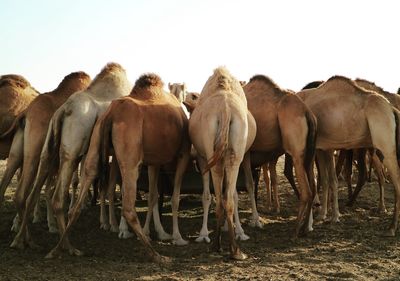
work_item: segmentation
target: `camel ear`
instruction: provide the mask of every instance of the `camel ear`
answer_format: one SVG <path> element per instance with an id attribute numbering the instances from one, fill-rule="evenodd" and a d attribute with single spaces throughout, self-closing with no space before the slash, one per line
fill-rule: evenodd
<path id="1" fill-rule="evenodd" d="M 168 86 L 168 87 L 171 92 L 172 88 L 172 85 L 169 81 Z"/>
<path id="2" fill-rule="evenodd" d="M 192 113 L 195 108 L 193 105 L 194 104 L 188 103 L 185 101 L 183 101 L 183 103 L 190 114 Z"/>

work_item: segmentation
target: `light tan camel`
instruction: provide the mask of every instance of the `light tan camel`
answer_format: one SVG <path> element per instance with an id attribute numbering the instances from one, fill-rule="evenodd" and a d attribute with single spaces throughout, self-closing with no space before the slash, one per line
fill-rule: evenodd
<path id="1" fill-rule="evenodd" d="M 316 120 L 313 114 L 301 100 L 291 91 L 282 89 L 278 86 L 269 78 L 263 75 L 256 75 L 243 87 L 247 100 L 249 109 L 256 121 L 257 125 L 257 134 L 254 142 L 250 149 L 251 153 L 252 162 L 260 164 L 267 162 L 276 163 L 277 158 L 285 152 L 293 161 L 299 187 L 300 200 L 297 221 L 296 236 L 303 232 L 312 230 L 312 203 L 316 192 L 313 179 L 308 173 L 310 172 L 315 152 Z"/>
<path id="2" fill-rule="evenodd" d="M 400 172 L 397 162 L 399 150 L 399 142 L 398 138 L 399 128 L 399 111 L 393 108 L 391 104 L 383 97 L 374 92 L 365 90 L 348 78 L 340 76 L 334 76 L 317 88 L 305 90 L 298 93 L 317 118 L 318 125 L 317 136 L 317 155 L 319 163 L 323 190 L 321 219 L 325 219 L 327 215 L 328 193 L 328 188 L 332 190 L 333 210 L 332 221 L 339 221 L 338 190 L 338 184 L 333 161 L 333 149 L 375 148 L 379 150 L 384 157 L 383 163 L 388 169 L 395 188 L 395 209 L 392 223 L 387 235 L 394 236 L 397 228 L 400 209 Z"/>
<path id="3" fill-rule="evenodd" d="M 123 197 L 122 206 L 124 216 L 129 224 L 143 243 L 149 256 L 155 261 L 161 261 L 162 257 L 153 249 L 139 222 L 135 207 L 137 183 L 140 165 L 144 164 L 149 166 L 149 198 L 147 219 L 151 218 L 153 208 L 157 203 L 158 192 L 156 186 L 160 165 L 177 160 L 172 201 L 173 225 L 173 239 L 178 244 L 187 244 L 182 238 L 178 226 L 178 213 L 180 190 L 183 174 L 188 164 L 190 144 L 187 129 L 187 119 L 177 99 L 163 91 L 163 82 L 156 74 L 145 74 L 138 79 L 129 96 L 114 101 L 106 112 L 97 122 L 92 135 L 89 150 L 84 164 L 84 168 L 78 200 L 69 215 L 68 225 L 56 247 L 48 254 L 49 258 L 58 255 L 61 247 L 68 249 L 71 254 L 79 255 L 82 253 L 70 244 L 68 237 L 69 231 L 80 214 L 80 205 L 86 196 L 89 186 L 96 177 L 108 174 L 108 160 L 112 147 L 120 169 L 122 180 Z"/>
<path id="4" fill-rule="evenodd" d="M 19 75 L 10 74 L 1 76 L 0 77 L 0 135 L 3 135 L 11 126 L 17 115 L 27 108 L 27 107 L 39 93 L 35 90 L 25 78 Z M 8 135 L 0 138 L 0 161 L 8 158 L 11 145 L 14 134 L 8 134 Z M 0 191 L 0 206 L 2 201 L 2 196 L 5 192 Z"/>
<path id="5" fill-rule="evenodd" d="M 202 172 L 203 192 L 202 196 L 203 214 L 203 220 L 202 227 L 195 241 L 198 242 L 210 242 L 208 227 L 208 215 L 211 202 L 210 183 L 210 171 L 206 172 Z M 236 238 L 243 241 L 251 238 L 245 234 L 240 222 L 238 207 L 238 196 L 235 188 L 234 201 L 234 212 L 235 234 Z M 262 226 L 257 224 L 259 220 L 255 202 L 254 194 L 251 183 L 251 172 L 246 175 L 246 184 L 252 205 L 256 209 L 253 209 L 253 221 L 252 219 L 253 226 Z M 189 113 L 193 112 L 197 105 L 199 100 L 200 94 L 192 92 L 187 94 L 183 103 L 186 107 Z M 197 162 L 201 171 L 205 171 L 207 163 L 203 157 L 199 156 L 195 148 L 192 146 L 191 156 L 197 159 Z M 248 116 L 248 122 L 252 132 L 253 128 L 255 128 L 255 122 L 250 112 L 247 112 Z M 227 231 L 228 226 L 226 221 L 224 227 Z M 248 160 L 245 156 L 246 164 L 248 164 Z M 250 171 L 245 168 L 245 172 Z M 242 81 L 238 82 L 242 85 Z"/>
<path id="6" fill-rule="evenodd" d="M 29 196 L 26 204 L 27 208 L 22 221 L 21 228 L 10 246 L 22 249 L 26 241 L 25 236 L 27 219 L 32 208 L 40 194 L 41 189 L 48 175 L 51 166 L 55 166 L 59 167 L 57 180 L 52 202 L 52 208 L 56 217 L 58 227 L 58 231 L 62 234 L 65 228 L 65 221 L 63 208 L 65 197 L 68 191 L 73 173 L 78 167 L 80 161 L 86 153 L 95 121 L 108 107 L 113 99 L 121 97 L 128 94 L 131 88 L 131 84 L 127 79 L 126 72 L 119 64 L 113 63 L 109 63 L 101 71 L 87 88 L 87 89 L 72 96 L 57 110 L 51 120 L 40 156 L 40 162 L 36 179 L 32 192 Z M 57 161 L 59 158 L 59 166 Z"/>
<path id="7" fill-rule="evenodd" d="M 16 170 L 22 166 L 22 173 L 14 197 L 19 218 L 22 218 L 25 208 L 25 201 L 32 187 L 35 178 L 39 163 L 40 155 L 45 139 L 50 120 L 56 110 L 75 92 L 85 89 L 90 82 L 90 78 L 85 72 L 75 72 L 66 76 L 55 90 L 40 95 L 29 105 L 27 109 L 18 116 L 13 126 L 10 130 L 16 130 L 17 132 L 14 137 L 7 164 L 6 170 L 3 176 L 0 187 L 2 191 L 7 187 Z M 13 230 L 18 230 L 18 220 L 14 220 Z"/>
<path id="8" fill-rule="evenodd" d="M 189 122 L 189 132 L 191 139 L 201 161 L 200 165 L 203 175 L 210 169 L 216 198 L 216 213 L 217 221 L 215 247 L 219 252 L 221 245 L 221 228 L 224 222 L 224 210 L 228 225 L 230 252 L 232 258 L 241 260 L 246 258 L 235 241 L 233 218 L 235 203 L 236 185 L 239 168 L 247 152 L 254 140 L 256 132 L 256 124 L 247 109 L 247 101 L 240 83 L 225 68 L 221 67 L 215 70 L 213 75 L 208 79 L 199 98 L 196 106 L 191 115 Z M 245 161 L 250 165 L 248 153 Z M 203 183 L 204 190 L 209 187 Z M 225 188 L 223 191 L 223 183 Z"/>
<path id="9" fill-rule="evenodd" d="M 359 180 L 358 178 L 357 184 L 354 190 L 355 191 L 351 191 L 351 160 L 346 161 L 347 171 L 345 174 L 347 183 L 349 187 L 349 200 L 348 204 L 349 206 L 353 205 L 358 195 L 366 181 L 367 176 L 366 173 L 366 166 L 365 161 L 366 153 L 368 150 L 371 164 L 374 168 L 376 174 L 377 174 L 380 191 L 380 195 L 378 207 L 378 212 L 385 213 L 386 209 L 384 199 L 384 186 L 383 186 L 385 179 L 382 162 L 377 155 L 375 149 L 359 149 L 354 152 L 355 156 L 358 160 Z M 378 86 L 374 83 L 364 79 L 357 78 L 355 81 L 357 85 L 367 90 L 373 91 L 385 97 L 396 109 L 400 110 L 400 96 L 386 91 L 382 88 Z M 353 153 L 347 151 L 347 156 L 351 158 Z"/>

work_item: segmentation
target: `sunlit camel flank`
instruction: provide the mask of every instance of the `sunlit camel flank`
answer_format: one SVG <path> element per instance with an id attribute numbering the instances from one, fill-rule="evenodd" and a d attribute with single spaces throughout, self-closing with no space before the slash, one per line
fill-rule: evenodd
<path id="1" fill-rule="evenodd" d="M 35 179 L 40 159 L 40 155 L 45 139 L 50 120 L 56 110 L 75 92 L 85 89 L 90 84 L 90 78 L 85 72 L 74 72 L 65 77 L 56 89 L 51 92 L 45 93 L 40 95 L 29 105 L 27 109 L 18 116 L 13 128 L 9 129 L 23 132 L 15 135 L 9 157 L 7 163 L 7 167 L 2 180 L 1 184 L 7 186 L 16 170 L 22 165 L 22 174 L 15 192 L 14 198 L 19 218 L 22 218 L 25 208 L 25 203 Z M 13 230 L 18 230 L 18 220 L 14 220 Z M 48 196 L 46 196 L 47 206 L 49 210 L 50 204 Z"/>
<path id="2" fill-rule="evenodd" d="M 338 184 L 333 161 L 333 149 L 375 148 L 379 150 L 383 157 L 383 164 L 387 167 L 395 188 L 395 208 L 392 223 L 387 234 L 393 237 L 397 228 L 400 209 L 400 173 L 397 160 L 399 153 L 399 111 L 393 108 L 391 104 L 382 96 L 357 86 L 352 80 L 341 76 L 334 76 L 316 89 L 303 90 L 298 94 L 315 114 L 318 123 L 317 138 L 317 153 L 323 190 L 321 219 L 327 218 L 328 188 L 332 191 L 333 208 L 332 221 L 339 221 L 340 216 L 338 202 Z"/>
<path id="3" fill-rule="evenodd" d="M 216 214 L 217 222 L 214 246 L 219 251 L 221 247 L 221 229 L 226 215 L 228 227 L 230 251 L 231 257 L 240 260 L 247 257 L 236 244 L 233 221 L 233 217 L 235 204 L 236 184 L 240 166 L 245 157 L 246 152 L 253 142 L 256 132 L 256 128 L 254 120 L 248 112 L 246 98 L 239 82 L 225 68 L 221 67 L 215 70 L 213 75 L 206 82 L 195 108 L 192 112 L 189 122 L 189 132 L 191 139 L 201 161 L 200 165 L 203 175 L 210 169 L 216 198 Z M 203 197 L 204 216 L 208 215 L 208 206 L 204 206 L 204 199 Z M 205 192 L 209 188 L 207 180 L 203 182 Z M 250 164 L 248 153 L 246 159 L 249 167 Z M 208 232 L 203 234 L 208 236 Z"/>
<path id="4" fill-rule="evenodd" d="M 0 159 L 3 160 L 8 158 L 10 151 L 13 138 L 17 131 L 19 135 L 23 135 L 23 130 L 9 130 L 12 126 L 14 121 L 19 114 L 25 110 L 32 101 L 36 98 L 39 93 L 35 90 L 25 78 L 19 75 L 8 74 L 10 75 L 6 75 L 0 76 L 0 154 Z M 2 205 L 4 198 L 4 194 L 8 185 L 6 178 L 0 185 L 0 206 Z M 5 171 L 3 175 L 10 172 Z M 11 176 L 12 177 L 14 175 L 15 171 Z"/>
<path id="5" fill-rule="evenodd" d="M 103 113 L 108 107 L 113 99 L 121 97 L 128 94 L 131 88 L 131 84 L 127 79 L 125 70 L 118 63 L 108 63 L 95 78 L 86 90 L 75 94 L 68 99 L 66 103 L 57 110 L 51 120 L 42 152 L 40 155 L 40 164 L 38 170 L 38 174 L 32 191 L 28 198 L 26 205 L 27 206 L 19 232 L 11 245 L 19 248 L 23 247 L 24 235 L 26 228 L 27 218 L 34 202 L 36 202 L 48 173 L 49 167 L 58 165 L 59 169 L 55 190 L 52 200 L 52 207 L 57 221 L 58 231 L 62 234 L 65 228 L 65 221 L 63 208 L 65 200 L 65 196 L 68 192 L 73 172 L 77 169 L 79 163 L 84 155 L 86 154 L 94 124 L 99 115 Z M 59 165 L 53 163 L 58 157 Z"/>

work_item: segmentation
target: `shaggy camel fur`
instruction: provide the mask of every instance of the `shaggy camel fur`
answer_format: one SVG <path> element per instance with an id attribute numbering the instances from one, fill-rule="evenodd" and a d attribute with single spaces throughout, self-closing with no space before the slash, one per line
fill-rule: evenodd
<path id="1" fill-rule="evenodd" d="M 149 166 L 149 198 L 146 224 L 148 224 L 153 210 L 157 203 L 158 191 L 156 185 L 160 166 L 177 160 L 172 201 L 173 227 L 172 238 L 177 245 L 187 244 L 180 234 L 178 224 L 178 211 L 181 182 L 189 159 L 190 145 L 187 129 L 187 119 L 176 97 L 163 91 L 163 82 L 156 74 L 144 74 L 137 80 L 131 94 L 127 97 L 119 99 L 113 102 L 107 111 L 97 122 L 92 135 L 89 150 L 84 164 L 84 168 L 78 200 L 70 213 L 67 228 L 56 247 L 49 253 L 48 257 L 53 257 L 57 255 L 61 247 L 68 249 L 70 253 L 78 255 L 82 254 L 70 244 L 68 237 L 69 231 L 80 214 L 80 205 L 86 196 L 89 185 L 99 175 L 108 175 L 108 159 L 111 154 L 110 148 L 112 147 L 121 172 L 123 196 L 122 201 L 122 210 L 125 218 L 144 245 L 149 256 L 155 261 L 161 261 L 162 257 L 153 249 L 139 222 L 135 206 L 139 169 L 142 164 Z"/>
<path id="2" fill-rule="evenodd" d="M 298 182 L 300 199 L 296 231 L 296 236 L 303 232 L 312 230 L 312 214 L 311 209 L 313 200 L 316 193 L 313 179 L 310 174 L 315 152 L 316 121 L 314 115 L 300 99 L 292 91 L 284 90 L 279 87 L 268 77 L 261 75 L 255 75 L 243 88 L 245 92 L 248 103 L 248 107 L 255 119 L 257 124 L 257 134 L 254 142 L 250 149 L 253 163 L 257 157 L 257 162 L 260 164 L 267 162 L 276 163 L 278 157 L 285 152 L 293 161 Z"/>
<path id="3" fill-rule="evenodd" d="M 195 241 L 198 242 L 202 242 L 204 241 L 208 243 L 211 241 L 209 237 L 208 224 L 208 214 L 211 202 L 211 196 L 209 184 L 210 180 L 209 181 L 210 172 L 202 172 L 203 192 L 202 198 L 203 212 L 203 221 L 201 230 L 198 236 Z M 235 188 L 234 200 L 235 200 L 234 214 L 235 226 L 235 231 L 236 239 L 247 240 L 251 237 L 245 234 L 240 222 L 238 210 L 238 198 L 237 193 Z M 183 103 L 186 107 L 189 113 L 192 113 L 197 105 L 199 100 L 200 94 L 192 92 L 187 94 L 185 99 Z M 207 163 L 203 157 L 199 156 L 195 148 L 192 146 L 191 156 L 197 159 L 197 162 L 201 171 L 204 171 Z M 248 121 L 251 127 L 253 126 L 255 121 L 250 112 L 248 112 Z M 250 186 L 249 176 L 245 179 Z M 249 189 L 249 194 L 253 194 L 253 190 Z M 227 222 L 224 226 L 227 230 Z M 238 82 L 242 85 L 242 81 Z"/>
<path id="4" fill-rule="evenodd" d="M 240 83 L 225 68 L 221 67 L 215 70 L 213 75 L 207 81 L 198 100 L 197 104 L 191 115 L 189 122 L 189 133 L 194 146 L 197 152 L 201 171 L 204 175 L 210 169 L 216 198 L 216 213 L 217 221 L 215 247 L 219 252 L 221 245 L 221 228 L 224 222 L 224 209 L 228 225 L 230 251 L 231 257 L 235 259 L 245 259 L 246 255 L 241 252 L 235 240 L 233 218 L 235 203 L 236 183 L 240 165 L 244 159 L 250 167 L 249 155 L 244 156 L 254 140 L 256 132 L 255 122 L 248 110 L 246 98 Z M 208 215 L 209 202 L 204 206 L 206 192 L 210 198 L 208 175 L 203 184 L 204 191 L 203 196 L 204 217 Z M 208 236 L 208 232 L 202 233 L 205 229 L 203 220 L 203 227 L 200 235 Z"/>
<path id="5" fill-rule="evenodd" d="M 27 218 L 33 206 L 40 194 L 41 189 L 48 174 L 50 167 L 55 166 L 59 167 L 57 180 L 52 202 L 52 207 L 57 220 L 58 230 L 62 235 L 65 228 L 65 222 L 63 208 L 65 196 L 68 192 L 69 187 L 73 173 L 78 167 L 80 161 L 86 153 L 94 124 L 99 115 L 103 113 L 108 107 L 112 100 L 128 94 L 131 88 L 131 84 L 127 79 L 125 71 L 119 64 L 109 62 L 95 78 L 86 90 L 71 96 L 56 112 L 51 120 L 41 155 L 40 156 L 40 163 L 36 180 L 32 191 L 28 198 L 26 205 L 27 207 L 22 222 L 20 231 L 16 236 L 12 244 L 13 247 L 24 248 L 24 234 L 26 231 Z M 57 156 L 59 156 L 59 166 L 57 161 Z"/>
<path id="6" fill-rule="evenodd" d="M 333 210 L 332 221 L 339 221 L 338 190 L 338 184 L 333 161 L 333 149 L 375 148 L 379 150 L 384 158 L 383 163 L 388 169 L 395 188 L 395 209 L 392 223 L 387 234 L 393 236 L 397 228 L 400 209 L 400 173 L 397 160 L 399 151 L 399 142 L 398 138 L 399 128 L 399 111 L 393 108 L 391 104 L 382 96 L 357 86 L 352 80 L 341 76 L 334 76 L 316 89 L 310 89 L 299 92 L 298 96 L 302 98 L 317 118 L 318 125 L 317 136 L 317 155 L 323 190 L 321 219 L 325 219 L 327 215 L 328 195 L 328 189 L 332 190 Z"/>
<path id="7" fill-rule="evenodd" d="M 39 94 L 24 77 L 17 75 L 10 74 L 6 75 L 0 76 L 0 101 L 1 99 L 0 108 L 0 135 L 3 135 L 11 126 L 17 115 L 27 108 L 27 107 L 32 101 Z M 0 161 L 8 158 L 11 145 L 14 134 L 8 134 L 8 135 L 0 138 Z M 0 197 L 4 193 L 0 191 Z M 0 206 L 2 199 L 0 199 Z"/>
<path id="8" fill-rule="evenodd" d="M 17 169 L 22 167 L 22 173 L 14 197 L 19 218 L 22 218 L 25 208 L 26 199 L 32 187 L 35 178 L 39 163 L 40 155 L 45 139 L 50 120 L 56 110 L 74 93 L 86 88 L 90 82 L 90 78 L 85 72 L 75 72 L 66 76 L 55 90 L 40 95 L 30 104 L 26 110 L 19 115 L 10 130 L 16 130 L 12 145 L 10 152 L 10 156 L 7 161 L 7 166 L 0 185 L 3 194 L 11 179 Z M 18 220 L 14 220 L 13 230 L 18 230 Z"/>

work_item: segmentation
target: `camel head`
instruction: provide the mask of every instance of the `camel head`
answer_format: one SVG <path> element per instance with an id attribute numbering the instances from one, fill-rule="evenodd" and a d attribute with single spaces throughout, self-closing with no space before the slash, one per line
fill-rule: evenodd
<path id="1" fill-rule="evenodd" d="M 397 93 L 398 94 L 400 95 L 400 88 L 399 86 Z"/>
<path id="2" fill-rule="evenodd" d="M 168 83 L 168 86 L 170 93 L 174 95 L 179 101 L 179 102 L 183 102 L 185 99 L 187 92 L 186 84 L 184 83 L 172 83 L 174 84 Z"/>
<path id="3" fill-rule="evenodd" d="M 201 94 L 193 92 L 188 92 L 186 95 L 185 100 L 184 98 L 183 103 L 189 112 L 191 114 L 195 108 L 197 104 L 198 100 Z"/>

